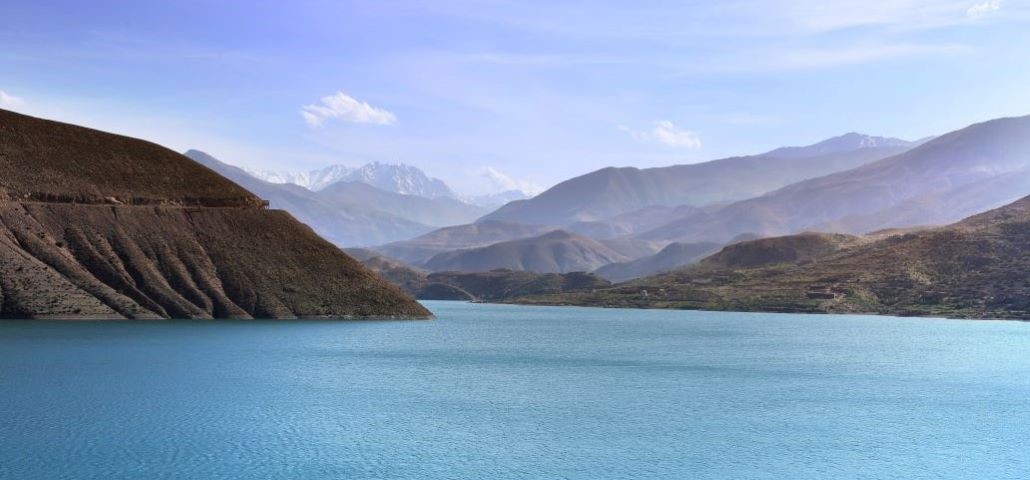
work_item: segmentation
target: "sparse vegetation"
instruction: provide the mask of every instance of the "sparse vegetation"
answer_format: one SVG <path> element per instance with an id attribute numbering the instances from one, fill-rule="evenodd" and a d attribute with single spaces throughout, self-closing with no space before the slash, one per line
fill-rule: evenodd
<path id="1" fill-rule="evenodd" d="M 776 253 L 770 265 L 750 255 L 761 250 L 761 240 L 726 249 L 696 266 L 663 275 L 636 280 L 597 290 L 521 296 L 507 301 L 530 304 L 586 305 L 616 307 L 827 313 L 863 313 L 970 318 L 1030 319 L 1030 290 L 1027 279 L 1030 268 L 1030 196 L 1008 206 L 972 217 L 952 226 L 892 236 L 869 242 L 847 240 L 839 250 L 830 249 L 804 261 L 784 261 L 781 248 L 768 250 Z M 781 246 L 804 236 L 794 236 L 775 240 Z M 734 253 L 748 252 L 745 263 L 733 259 Z"/>

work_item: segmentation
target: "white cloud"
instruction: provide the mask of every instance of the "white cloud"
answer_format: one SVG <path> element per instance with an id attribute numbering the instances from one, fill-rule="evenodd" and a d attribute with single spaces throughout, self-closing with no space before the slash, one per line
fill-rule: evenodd
<path id="1" fill-rule="evenodd" d="M 966 12 L 966 16 L 972 18 L 978 18 L 1001 10 L 1004 0 L 983 0 L 969 7 Z"/>
<path id="2" fill-rule="evenodd" d="M 540 186 L 527 181 L 518 180 L 492 167 L 483 167 L 477 172 L 477 176 L 488 181 L 493 188 L 491 189 L 499 192 L 517 190 L 529 195 L 535 195 L 545 190 Z"/>
<path id="3" fill-rule="evenodd" d="M 25 103 L 23 99 L 9 94 L 2 90 L 0 90 L 0 108 L 11 109 L 21 107 Z"/>
<path id="4" fill-rule="evenodd" d="M 670 121 L 666 120 L 656 121 L 652 134 L 659 142 L 672 147 L 697 149 L 702 146 L 701 141 L 695 132 L 681 129 L 677 127 Z"/>
<path id="5" fill-rule="evenodd" d="M 360 101 L 341 91 L 333 95 L 323 97 L 320 104 L 307 105 L 302 108 L 301 115 L 308 124 L 313 127 L 319 127 L 332 118 L 353 123 L 363 123 L 383 125 L 389 125 L 397 122 L 394 114 L 386 110 L 374 107 L 365 102 Z"/>
<path id="6" fill-rule="evenodd" d="M 702 143 L 698 135 L 692 131 L 679 128 L 672 122 L 668 120 L 654 121 L 652 130 L 646 131 L 637 131 L 623 125 L 618 126 L 619 130 L 628 134 L 635 139 L 645 141 L 656 141 L 670 147 L 677 148 L 698 149 L 702 147 Z"/>

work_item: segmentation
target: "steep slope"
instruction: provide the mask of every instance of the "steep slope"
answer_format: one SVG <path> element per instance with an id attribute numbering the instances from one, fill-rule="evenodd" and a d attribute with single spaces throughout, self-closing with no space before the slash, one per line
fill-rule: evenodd
<path id="1" fill-rule="evenodd" d="M 600 221 L 649 206 L 704 205 L 737 201 L 763 194 L 799 181 L 853 168 L 903 152 L 908 147 L 900 146 L 866 148 L 811 156 L 777 157 L 769 154 L 725 159 L 696 164 L 644 169 L 630 168 L 607 168 L 565 181 L 529 200 L 512 202 L 486 216 L 483 220 L 500 220 L 514 222 L 565 226 L 578 222 Z"/>
<path id="2" fill-rule="evenodd" d="M 556 229 L 555 227 L 532 225 L 495 221 L 486 221 L 478 223 L 441 228 L 412 239 L 379 246 L 375 249 L 413 265 L 422 265 L 436 254 L 456 250 L 487 246 L 495 243 L 537 236 Z"/>
<path id="3" fill-rule="evenodd" d="M 535 237 L 498 243 L 484 247 L 441 253 L 426 262 L 425 267 L 432 271 L 482 272 L 499 269 L 521 270 L 540 273 L 563 273 L 581 271 L 590 271 L 607 264 L 629 259 L 595 240 L 559 230 Z"/>
<path id="4" fill-rule="evenodd" d="M 669 271 L 691 264 L 712 253 L 719 249 L 721 244 L 706 242 L 692 244 L 674 243 L 670 244 L 656 254 L 631 261 L 610 264 L 597 269 L 594 273 L 610 281 L 619 282 Z"/>
<path id="5" fill-rule="evenodd" d="M 152 143 L 0 110 L 0 318 L 166 318 L 425 317 L 430 314 L 414 301 L 282 211 L 265 210 L 266 203 L 243 188 L 183 156 Z"/>
<path id="6" fill-rule="evenodd" d="M 705 261 L 700 265 L 664 275 L 646 278 L 595 291 L 525 298 L 521 302 L 637 307 L 841 313 L 848 312 L 976 318 L 997 318 L 1030 319 L 1030 201 L 1029 196 L 1014 203 L 973 217 L 950 226 L 891 235 L 881 234 L 881 240 L 861 242 L 810 261 L 796 261 L 754 266 L 726 267 Z"/>
<path id="7" fill-rule="evenodd" d="M 340 246 L 374 245 L 413 237 L 430 231 L 433 227 L 368 207 L 337 202 L 297 185 L 271 183 L 255 178 L 242 169 L 224 163 L 201 151 L 191 150 L 184 154 L 191 159 L 213 170 L 259 196 L 269 201 L 272 208 L 286 210 L 327 239 Z"/>
<path id="8" fill-rule="evenodd" d="M 473 221 L 485 213 L 485 209 L 462 202 L 449 197 L 428 198 L 420 196 L 400 194 L 386 191 L 361 182 L 336 182 L 317 192 L 317 195 L 335 204 L 368 210 L 379 211 L 423 225 L 442 227 L 466 224 Z"/>
<path id="9" fill-rule="evenodd" d="M 844 233 L 861 233 L 868 230 L 910 226 L 923 223 L 951 223 L 972 212 L 985 210 L 1018 199 L 1030 189 L 1030 176 L 1026 172 L 1030 167 L 1030 116 L 995 120 L 979 124 L 939 137 L 905 153 L 850 170 L 800 182 L 759 197 L 739 202 L 717 209 L 691 214 L 669 224 L 639 235 L 642 239 L 674 241 L 721 241 L 743 232 L 752 232 L 767 236 L 783 235 L 809 229 L 842 227 Z M 951 209 L 946 206 L 949 198 L 963 198 L 961 208 Z"/>

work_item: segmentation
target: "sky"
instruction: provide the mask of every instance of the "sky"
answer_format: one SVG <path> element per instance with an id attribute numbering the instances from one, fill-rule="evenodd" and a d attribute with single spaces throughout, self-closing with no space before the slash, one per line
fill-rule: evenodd
<path id="1" fill-rule="evenodd" d="M 229 163 L 253 169 L 306 170 L 337 164 L 355 166 L 374 161 L 411 164 L 471 195 L 517 187 L 533 191 L 606 166 L 653 167 L 758 153 L 787 145 L 804 145 L 851 131 L 916 139 L 998 117 L 1030 115 L 1030 0 L 767 0 L 673 1 L 469 0 L 232 2 L 181 0 L 175 2 L 6 0 L 0 7 L 0 107 L 144 138 L 178 150 L 201 149 Z"/>

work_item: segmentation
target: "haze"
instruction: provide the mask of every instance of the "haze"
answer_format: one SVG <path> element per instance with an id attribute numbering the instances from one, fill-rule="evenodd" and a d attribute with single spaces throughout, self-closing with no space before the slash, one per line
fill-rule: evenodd
<path id="1" fill-rule="evenodd" d="M 467 195 L 519 188 L 533 194 L 559 181 L 607 166 L 654 166 L 690 163 L 734 155 L 757 153 L 785 145 L 804 145 L 851 131 L 916 140 L 992 118 L 1026 114 L 1030 105 L 1030 48 L 1027 3 L 1013 0 L 840 1 L 831 7 L 819 1 L 637 2 L 434 1 L 414 2 L 236 2 L 21 2 L 5 5 L 0 20 L 0 107 L 153 140 L 179 151 L 197 147 L 233 165 L 254 169 L 305 170 L 336 164 L 355 166 L 374 161 L 412 164 Z"/>

